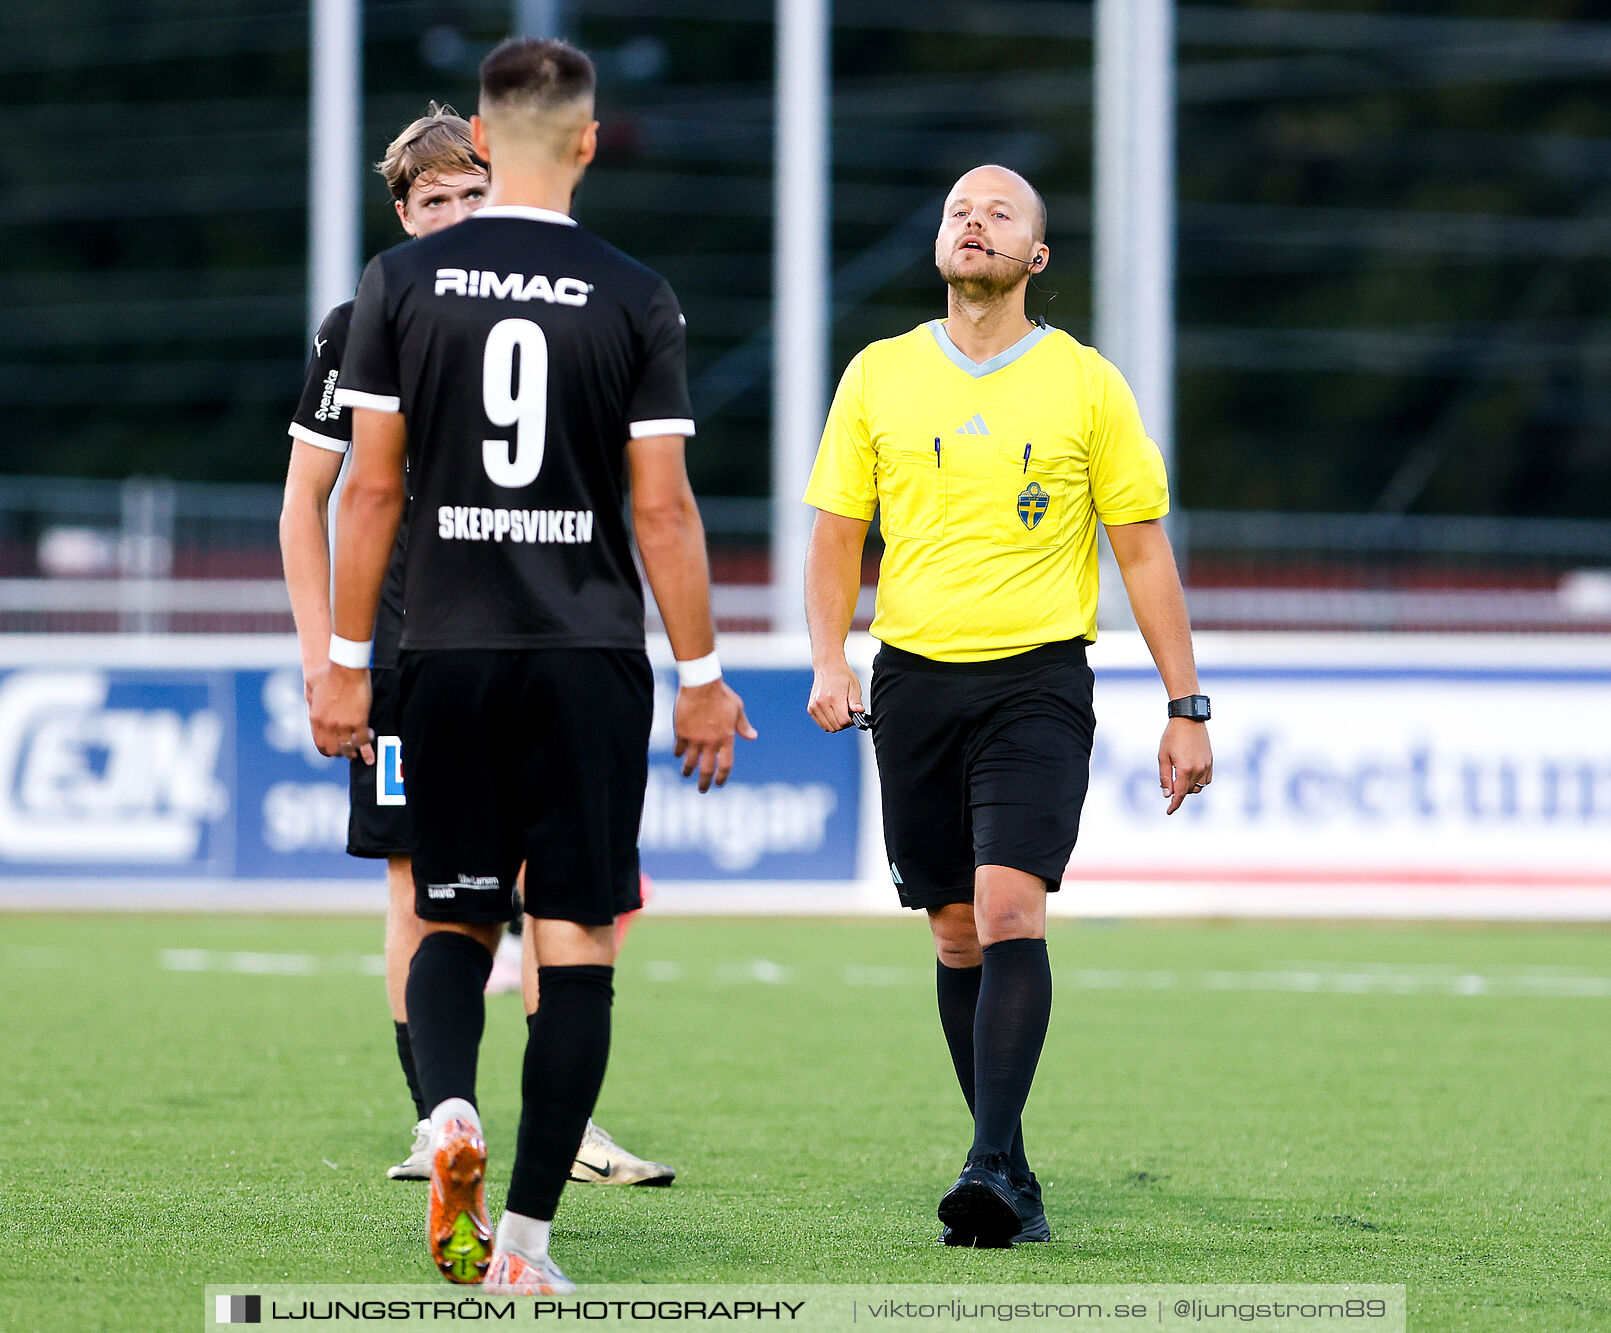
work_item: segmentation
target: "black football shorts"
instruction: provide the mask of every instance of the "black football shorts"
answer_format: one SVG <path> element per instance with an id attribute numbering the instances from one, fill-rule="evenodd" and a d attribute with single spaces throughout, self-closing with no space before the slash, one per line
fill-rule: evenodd
<path id="1" fill-rule="evenodd" d="M 520 912 L 514 894 L 519 865 L 527 863 L 523 906 L 527 915 L 597 927 L 641 906 L 637 842 L 647 776 L 647 755 L 653 703 L 653 675 L 643 650 L 597 649 L 405 651 L 402 658 L 402 739 L 409 806 L 413 821 L 416 912 L 424 919 L 477 923 L 507 922 Z"/>
<path id="2" fill-rule="evenodd" d="M 369 726 L 375 733 L 376 764 L 367 764 L 357 755 L 350 762 L 350 806 L 347 854 L 364 858 L 386 858 L 412 854 L 412 831 L 401 781 L 399 729 L 400 721 L 400 672 L 395 668 L 376 668 L 371 671 L 372 697 Z"/>
<path id="3" fill-rule="evenodd" d="M 1075 639 L 986 663 L 941 663 L 884 645 L 875 659 L 870 695 L 873 737 L 880 778 L 887 859 L 903 905 L 917 910 L 973 900 L 975 867 L 998 864 L 1040 876 L 1056 891 L 1077 838 L 1082 807 L 1087 792 L 1094 725 L 1092 674 L 1085 661 L 1085 641 Z"/>

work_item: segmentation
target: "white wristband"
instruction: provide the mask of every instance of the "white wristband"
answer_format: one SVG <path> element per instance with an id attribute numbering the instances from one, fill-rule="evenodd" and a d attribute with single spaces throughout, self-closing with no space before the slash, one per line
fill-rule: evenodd
<path id="1" fill-rule="evenodd" d="M 685 688 L 702 686 L 720 679 L 722 672 L 717 652 L 713 651 L 704 657 L 685 661 L 678 661 L 676 665 L 680 686 Z"/>
<path id="2" fill-rule="evenodd" d="M 332 633 L 329 644 L 328 657 L 332 664 L 354 669 L 368 669 L 371 663 L 373 641 L 355 641 L 343 638 Z"/>

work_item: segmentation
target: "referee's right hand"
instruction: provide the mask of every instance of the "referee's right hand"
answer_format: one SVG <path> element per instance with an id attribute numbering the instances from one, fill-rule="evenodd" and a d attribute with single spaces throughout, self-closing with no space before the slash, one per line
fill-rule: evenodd
<path id="1" fill-rule="evenodd" d="M 852 726 L 852 712 L 865 712 L 861 685 L 856 675 L 844 660 L 829 665 L 816 667 L 812 690 L 808 706 L 808 713 L 821 729 L 829 733 L 838 732 Z"/>

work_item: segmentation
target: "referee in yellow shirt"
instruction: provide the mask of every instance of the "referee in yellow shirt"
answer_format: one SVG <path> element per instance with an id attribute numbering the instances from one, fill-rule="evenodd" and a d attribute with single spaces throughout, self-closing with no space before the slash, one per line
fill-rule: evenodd
<path id="1" fill-rule="evenodd" d="M 1096 637 L 1097 523 L 1106 527 L 1137 619 L 1170 701 L 1157 761 L 1168 814 L 1210 782 L 1209 700 L 1199 692 L 1182 587 L 1161 519 L 1170 508 L 1164 468 L 1122 375 L 1098 353 L 1025 315 L 1026 280 L 1049 260 L 1044 202 L 1027 180 L 1000 166 L 972 169 L 948 193 L 934 260 L 948 287 L 947 316 L 862 350 L 841 377 L 805 499 L 818 509 L 806 562 L 806 596 L 815 678 L 808 711 L 825 732 L 842 731 L 868 710 L 843 648 L 854 615 L 865 535 L 877 510 L 885 543 L 872 632 L 880 641 L 869 699 L 890 871 L 903 905 L 926 911 L 936 945 L 939 1017 L 976 1130 L 964 1169 L 938 1206 L 945 1244 L 996 1247 L 1051 1238 L 1036 1180 L 1028 1165 L 1019 1123 L 1048 1027 L 1052 986 L 1045 941 L 1046 893 L 1057 890 L 1075 842 L 1088 781 L 1094 721 L 1086 648 Z"/>

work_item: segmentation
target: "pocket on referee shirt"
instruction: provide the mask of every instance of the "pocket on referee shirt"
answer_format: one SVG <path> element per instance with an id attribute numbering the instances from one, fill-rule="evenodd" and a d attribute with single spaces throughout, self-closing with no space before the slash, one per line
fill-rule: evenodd
<path id="1" fill-rule="evenodd" d="M 1069 452 L 1038 452 L 1034 446 L 1026 466 L 1023 443 L 999 445 L 994 486 L 994 540 L 1001 545 L 1034 549 L 1058 546 L 1073 529 L 1064 516 L 1069 504 L 1070 473 L 1075 461 Z"/>
<path id="2" fill-rule="evenodd" d="M 936 540 L 944 537 L 946 517 L 946 489 L 943 457 L 933 448 L 925 451 L 889 447 L 880 449 L 877 459 L 877 486 L 883 532 L 888 536 L 922 540 Z"/>

